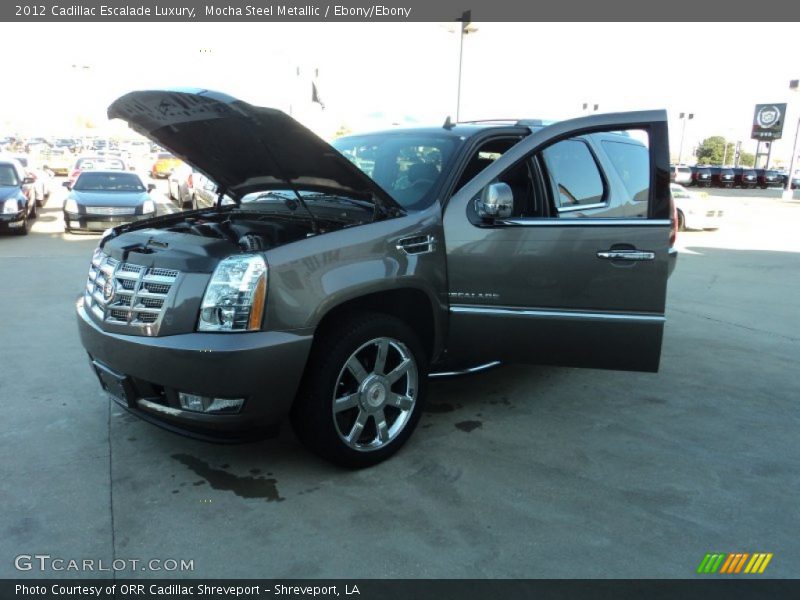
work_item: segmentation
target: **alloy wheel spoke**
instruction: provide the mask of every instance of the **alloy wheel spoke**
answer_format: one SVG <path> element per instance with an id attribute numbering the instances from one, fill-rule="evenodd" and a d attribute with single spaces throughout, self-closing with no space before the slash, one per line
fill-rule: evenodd
<path id="1" fill-rule="evenodd" d="M 396 382 L 402 377 L 407 374 L 412 365 L 412 359 L 406 358 L 394 369 L 390 373 L 386 375 L 386 377 L 390 384 L 394 384 Z"/>
<path id="2" fill-rule="evenodd" d="M 388 354 L 389 346 L 389 340 L 385 339 L 379 340 L 374 370 L 375 373 L 380 374 L 384 374 L 386 359 Z"/>
<path id="3" fill-rule="evenodd" d="M 404 411 L 409 410 L 413 407 L 414 399 L 406 395 L 393 393 L 388 396 L 386 403 L 397 408 Z"/>
<path id="4" fill-rule="evenodd" d="M 347 441 L 351 444 L 355 444 L 358 440 L 365 426 L 368 419 L 368 414 L 364 411 L 360 411 L 352 427 L 350 432 L 347 437 Z"/>
<path id="5" fill-rule="evenodd" d="M 361 363 L 355 355 L 351 356 L 346 365 L 351 374 L 352 374 L 360 385 L 368 375 L 367 371 L 366 371 Z"/>
<path id="6" fill-rule="evenodd" d="M 389 441 L 389 433 L 388 426 L 386 420 L 384 411 L 380 410 L 374 417 L 376 425 L 377 433 L 377 438 L 381 443 L 385 443 Z"/>
<path id="7" fill-rule="evenodd" d="M 349 394 L 338 398 L 336 398 L 334 402 L 334 413 L 337 413 L 348 410 L 357 406 L 358 404 L 358 394 Z"/>

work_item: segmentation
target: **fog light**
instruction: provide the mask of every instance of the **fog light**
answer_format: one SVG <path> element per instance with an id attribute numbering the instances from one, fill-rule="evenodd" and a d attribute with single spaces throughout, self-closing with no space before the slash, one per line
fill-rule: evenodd
<path id="1" fill-rule="evenodd" d="M 212 414 L 235 414 L 240 412 L 245 400 L 244 398 L 218 398 L 198 395 L 189 393 L 179 392 L 178 395 L 180 407 L 184 410 Z"/>
<path id="2" fill-rule="evenodd" d="M 210 405 L 205 410 L 206 413 L 222 414 L 231 414 L 240 412 L 240 411 L 245 399 L 236 399 L 214 398 Z"/>
<path id="3" fill-rule="evenodd" d="M 182 409 L 198 412 L 204 412 L 205 408 L 204 400 L 209 400 L 208 398 L 198 395 L 179 392 L 179 401 Z"/>

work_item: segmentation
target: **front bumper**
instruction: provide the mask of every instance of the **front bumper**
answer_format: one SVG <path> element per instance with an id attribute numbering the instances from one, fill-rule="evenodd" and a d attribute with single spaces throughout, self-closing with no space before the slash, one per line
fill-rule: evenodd
<path id="1" fill-rule="evenodd" d="M 722 225 L 723 219 L 723 211 L 715 209 L 708 209 L 710 210 L 685 214 L 685 228 L 689 230 L 719 229 Z"/>
<path id="2" fill-rule="evenodd" d="M 193 437 L 214 441 L 244 441 L 266 436 L 288 414 L 302 376 L 312 343 L 312 336 L 281 332 L 257 332 L 236 334 L 192 333 L 159 337 L 114 334 L 103 331 L 85 310 L 81 298 L 77 307 L 80 338 L 91 359 L 125 380 L 127 392 L 125 400 L 114 398 L 125 409 L 161 427 Z M 215 415 L 182 410 L 178 402 L 178 391 L 214 397 L 247 399 L 240 413 Z"/>
<path id="3" fill-rule="evenodd" d="M 25 210 L 16 213 L 0 214 L 0 231 L 13 231 L 24 226 Z"/>
<path id="4" fill-rule="evenodd" d="M 64 211 L 63 214 L 65 224 L 68 229 L 73 230 L 92 231 L 101 232 L 114 227 L 138 221 L 154 218 L 157 213 L 152 213 L 144 215 L 92 215 L 71 213 Z"/>

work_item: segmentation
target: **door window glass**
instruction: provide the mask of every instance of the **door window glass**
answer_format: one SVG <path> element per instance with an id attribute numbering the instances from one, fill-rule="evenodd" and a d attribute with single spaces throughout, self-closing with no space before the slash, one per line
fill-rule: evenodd
<path id="1" fill-rule="evenodd" d="M 554 190 L 555 202 L 559 210 L 598 204 L 604 202 L 605 188 L 604 183 L 593 155 L 585 142 L 578 140 L 564 140 L 545 149 L 542 153 Z"/>

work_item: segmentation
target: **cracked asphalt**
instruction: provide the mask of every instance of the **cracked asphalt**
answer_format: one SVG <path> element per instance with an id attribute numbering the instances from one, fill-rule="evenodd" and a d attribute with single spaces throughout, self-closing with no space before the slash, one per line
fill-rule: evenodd
<path id="1" fill-rule="evenodd" d="M 681 232 L 679 265 L 669 284 L 667 319 L 660 374 L 507 366 L 475 376 L 431 383 L 428 411 L 407 447 L 390 461 L 368 471 L 344 472 L 305 453 L 286 426 L 277 439 L 239 446 L 216 446 L 167 433 L 124 413 L 103 395 L 80 346 L 73 311 L 97 237 L 62 234 L 60 189 L 54 193 L 28 238 L 0 237 L 0 402 L 4 410 L 0 432 L 0 500 L 0 577 L 108 577 L 109 572 L 16 571 L 13 560 L 20 554 L 47 554 L 54 558 L 98 561 L 167 559 L 193 561 L 193 571 L 124 569 L 118 577 L 263 577 L 267 578 L 496 577 L 692 577 L 706 552 L 773 552 L 766 577 L 798 577 L 797 493 L 800 488 L 799 406 L 800 302 L 800 202 L 783 202 L 776 192 L 719 191 L 728 219 L 719 232 Z"/>

